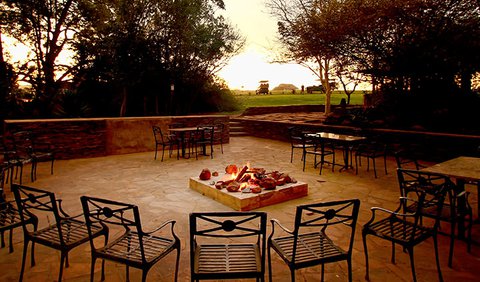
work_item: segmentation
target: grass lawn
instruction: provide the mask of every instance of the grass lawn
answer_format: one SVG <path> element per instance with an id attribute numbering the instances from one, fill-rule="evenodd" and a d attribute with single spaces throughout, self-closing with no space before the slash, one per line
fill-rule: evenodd
<path id="1" fill-rule="evenodd" d="M 251 107 L 274 106 L 301 105 L 323 105 L 325 102 L 325 95 L 320 93 L 308 94 L 283 94 L 281 91 L 267 95 L 257 95 L 252 92 L 243 91 L 241 92 L 236 92 L 235 97 L 240 104 L 240 109 L 239 113 L 243 112 L 246 108 Z M 363 105 L 363 91 L 358 91 L 351 95 L 350 105 Z M 338 105 L 342 98 L 348 98 L 342 91 L 333 91 L 331 98 L 331 105 Z"/>

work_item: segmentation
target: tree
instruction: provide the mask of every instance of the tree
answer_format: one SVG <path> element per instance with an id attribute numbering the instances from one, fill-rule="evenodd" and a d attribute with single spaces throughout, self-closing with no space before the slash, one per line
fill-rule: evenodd
<path id="1" fill-rule="evenodd" d="M 341 42 L 343 42 L 345 34 L 343 30 L 342 2 L 338 0 L 270 0 L 267 4 L 272 14 L 278 21 L 278 25 L 279 41 L 284 48 L 279 61 L 285 62 L 289 62 L 293 61 L 308 68 L 317 75 L 325 91 L 325 113 L 328 114 L 331 108 L 330 96 L 331 97 L 330 77 L 335 75 L 335 69 L 337 66 L 336 59 L 340 53 Z"/>
<path id="2" fill-rule="evenodd" d="M 100 81 L 112 84 L 121 93 L 120 116 L 140 113 L 135 107 L 143 109 L 143 114 L 150 112 L 157 115 L 161 112 L 173 114 L 188 111 L 195 98 L 187 96 L 200 92 L 205 83 L 213 82 L 212 77 L 226 62 L 229 57 L 237 53 L 243 45 L 243 40 L 223 18 L 215 13 L 215 9 L 224 9 L 223 1 L 187 0 L 149 0 L 119 1 L 98 0 L 86 2 L 82 8 L 88 27 L 82 35 L 76 48 L 79 54 L 77 58 L 83 76 L 96 77 Z M 169 87 L 175 88 L 172 92 Z M 173 105 L 178 105 L 174 110 Z M 153 104 L 154 110 L 150 109 Z"/>
<path id="3" fill-rule="evenodd" d="M 77 1 L 71 0 L 6 0 L 1 3 L 2 13 L 2 19 L 6 26 L 5 33 L 23 43 L 30 49 L 28 61 L 15 66 L 21 80 L 31 84 L 36 94 L 35 100 L 39 110 L 37 115 L 44 116 L 50 115 L 54 106 L 53 100 L 58 92 L 63 81 L 67 79 L 72 73 L 72 66 L 58 60 L 61 53 L 69 47 L 79 29 L 80 15 L 77 9 Z"/>

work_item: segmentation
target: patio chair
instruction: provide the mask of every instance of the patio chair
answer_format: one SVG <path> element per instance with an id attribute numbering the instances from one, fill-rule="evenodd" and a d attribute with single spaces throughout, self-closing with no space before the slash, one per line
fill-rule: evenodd
<path id="1" fill-rule="evenodd" d="M 263 212 L 201 212 L 201 213 L 190 213 L 190 255 L 191 281 L 195 281 L 211 279 L 233 279 L 256 278 L 257 281 L 264 281 L 265 267 L 266 218 L 267 214 Z"/>
<path id="2" fill-rule="evenodd" d="M 433 238 L 435 255 L 439 281 L 443 281 L 438 255 L 437 230 L 439 226 L 441 213 L 444 200 L 448 187 L 447 185 L 442 185 L 440 189 L 436 189 L 434 193 L 428 194 L 423 191 L 419 191 L 418 198 L 414 199 L 400 197 L 400 205 L 393 211 L 378 207 L 371 207 L 372 216 L 369 221 L 363 226 L 362 235 L 366 264 L 366 274 L 365 279 L 369 282 L 369 266 L 367 242 L 367 235 L 371 235 L 392 242 L 392 253 L 391 262 L 395 264 L 395 245 L 397 244 L 403 247 L 409 254 L 412 273 L 413 281 L 417 281 L 416 276 L 414 258 L 414 247 L 430 238 Z M 424 225 L 422 219 L 422 210 L 426 208 L 434 210 L 436 215 L 434 218 L 433 225 Z M 417 208 L 412 212 L 401 212 L 405 206 L 414 206 Z"/>
<path id="3" fill-rule="evenodd" d="M 214 143 L 216 143 L 216 144 L 220 143 L 221 148 L 221 152 L 223 155 L 223 138 L 225 127 L 225 126 L 223 122 L 215 122 L 214 125 Z"/>
<path id="4" fill-rule="evenodd" d="M 9 230 L 9 252 L 12 253 L 14 249 L 13 248 L 13 231 L 14 229 L 22 226 L 22 222 L 15 201 L 6 201 L 4 193 L 4 185 L 3 187 L 5 176 L 8 174 L 5 168 L 0 167 L 0 228 L 1 244 L 1 248 L 5 247 L 4 233 Z M 25 214 L 25 224 L 33 224 L 33 220 Z"/>
<path id="5" fill-rule="evenodd" d="M 105 267 L 105 260 L 113 261 L 118 263 L 125 264 L 127 281 L 129 281 L 129 267 L 133 267 L 142 270 L 142 281 L 146 281 L 148 272 L 154 265 L 171 252 L 176 251 L 176 260 L 174 281 L 177 281 L 178 270 L 180 254 L 180 240 L 176 235 L 174 231 L 175 221 L 167 221 L 151 232 L 144 232 L 141 222 L 139 210 L 136 205 L 123 203 L 109 200 L 85 196 L 81 196 L 81 200 L 90 239 L 92 261 L 91 262 L 91 273 L 90 280 L 94 281 L 94 273 L 95 263 L 97 259 L 102 259 L 101 281 L 105 281 L 104 265 Z M 106 238 L 104 244 L 95 240 L 95 230 L 100 224 L 106 232 Z"/>
<path id="6" fill-rule="evenodd" d="M 210 149 L 210 156 L 213 160 L 214 146 L 213 148 L 214 142 L 214 133 L 215 127 L 211 125 L 201 125 L 197 126 L 197 131 L 193 133 L 191 137 L 192 149 L 194 150 L 196 159 L 198 160 L 198 147 L 200 147 L 203 155 L 207 156 L 207 147 L 211 148 Z"/>
<path id="7" fill-rule="evenodd" d="M 332 172 L 334 172 L 335 162 L 335 144 L 324 139 L 323 138 L 311 135 L 305 135 L 304 142 L 305 146 L 303 152 L 303 171 L 305 171 L 306 161 L 308 155 L 314 155 L 314 167 L 320 166 L 319 174 L 321 175 L 324 164 L 330 164 L 332 167 Z M 326 160 L 326 156 L 331 156 L 331 160 Z M 320 157 L 320 161 L 317 162 L 317 157 Z M 306 146 L 313 143 L 313 146 Z"/>
<path id="8" fill-rule="evenodd" d="M 177 146 L 177 160 L 179 157 L 180 143 L 179 145 L 178 141 L 174 135 L 169 135 L 165 136 L 162 131 L 160 127 L 156 126 L 152 126 L 153 133 L 155 142 L 155 154 L 154 159 L 156 160 L 157 159 L 157 155 L 158 147 L 162 145 L 162 158 L 161 160 L 163 163 L 165 150 L 167 147 L 169 151 L 169 157 L 171 157 L 173 150 L 174 146 Z"/>
<path id="9" fill-rule="evenodd" d="M 401 195 L 403 197 L 409 197 L 413 194 L 418 197 L 418 193 L 425 193 L 429 194 L 436 193 L 440 190 L 446 188 L 446 202 L 443 203 L 440 215 L 437 215 L 437 211 L 429 207 L 421 208 L 420 213 L 421 217 L 434 218 L 438 218 L 442 222 L 446 222 L 450 224 L 450 232 L 445 234 L 450 235 L 450 245 L 448 266 L 452 268 L 453 251 L 454 253 L 455 231 L 458 224 L 464 224 L 464 227 L 467 231 L 467 251 L 470 252 L 471 248 L 471 232 L 473 221 L 472 209 L 468 201 L 468 194 L 465 190 L 460 190 L 449 178 L 445 176 L 422 171 L 401 169 L 397 169 L 397 172 Z M 405 212 L 413 212 L 417 209 L 416 205 L 405 206 Z"/>
<path id="10" fill-rule="evenodd" d="M 425 165 L 419 163 L 418 159 L 415 155 L 415 153 L 410 150 L 406 149 L 401 149 L 393 153 L 396 161 L 397 167 L 397 168 L 410 169 L 414 169 L 419 170 L 426 167 Z"/>
<path id="11" fill-rule="evenodd" d="M 33 182 L 35 178 L 34 175 L 34 169 L 33 160 L 30 154 L 30 146 L 23 142 L 19 143 L 15 142 L 14 136 L 10 134 L 5 136 L 4 145 L 4 149 L 3 153 L 4 157 L 4 163 L 8 164 L 10 174 L 8 177 L 11 184 L 18 176 L 18 170 L 20 170 L 19 184 L 22 184 L 23 180 L 23 169 L 27 164 L 31 164 L 31 181 Z M 13 177 L 15 173 L 15 178 Z"/>
<path id="12" fill-rule="evenodd" d="M 365 143 L 359 144 L 355 149 L 355 166 L 356 174 L 358 174 L 358 166 L 361 165 L 361 159 L 362 157 L 367 159 L 367 172 L 370 168 L 370 159 L 372 162 L 374 173 L 375 178 L 377 178 L 376 165 L 376 159 L 382 157 L 383 157 L 384 166 L 385 174 L 388 174 L 387 169 L 387 143 L 381 142 L 378 138 L 368 137 Z"/>
<path id="13" fill-rule="evenodd" d="M 303 159 L 303 153 L 306 149 L 307 148 L 311 148 L 315 146 L 312 142 L 311 144 L 311 139 L 307 140 L 306 141 L 305 134 L 305 130 L 300 127 L 294 127 L 289 127 L 288 129 L 288 133 L 291 145 L 291 158 L 290 162 L 293 163 L 294 149 L 301 149 L 302 151 L 302 161 Z"/>
<path id="14" fill-rule="evenodd" d="M 279 221 L 275 219 L 271 219 L 272 227 L 272 231 L 268 239 L 268 252 L 269 280 L 272 281 L 272 271 L 271 250 L 275 251 L 289 267 L 291 274 L 291 282 L 295 281 L 295 270 L 312 266 L 321 265 L 321 280 L 324 281 L 324 265 L 328 263 L 343 261 L 347 261 L 349 281 L 352 281 L 352 252 L 354 237 L 360 202 L 357 198 L 350 200 L 345 200 L 311 204 L 297 206 L 296 211 L 294 227 L 292 231 L 281 225 Z M 276 225 L 287 235 L 276 237 Z M 338 237 L 344 238 L 346 240 L 333 240 Z M 343 236 L 334 235 L 339 233 Z"/>
<path id="15" fill-rule="evenodd" d="M 58 281 L 62 281 L 63 266 L 69 268 L 68 254 L 72 249 L 88 241 L 89 235 L 86 224 L 81 219 L 84 215 L 70 216 L 62 209 L 61 200 L 56 199 L 54 193 L 39 189 L 15 184 L 13 184 L 12 188 L 18 208 L 23 229 L 24 237 L 24 245 L 21 270 L 19 281 L 22 281 L 25 267 L 27 251 L 29 242 L 32 242 L 31 255 L 31 267 L 35 265 L 34 249 L 36 244 L 38 244 L 61 251 L 60 271 L 59 272 Z M 91 228 L 91 235 L 95 237 L 106 235 L 106 231 L 100 226 L 95 226 Z M 33 229 L 27 228 L 27 224 L 30 219 L 33 223 Z M 39 225 L 41 229 L 37 229 Z"/>

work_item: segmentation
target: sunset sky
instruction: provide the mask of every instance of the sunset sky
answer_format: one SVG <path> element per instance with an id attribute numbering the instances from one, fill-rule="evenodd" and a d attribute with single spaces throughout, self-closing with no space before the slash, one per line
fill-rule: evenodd
<path id="1" fill-rule="evenodd" d="M 301 66 L 294 64 L 274 64 L 268 63 L 273 60 L 276 43 L 276 20 L 269 14 L 265 4 L 265 0 L 224 0 L 226 7 L 225 15 L 233 25 L 237 27 L 243 36 L 246 37 L 247 43 L 242 53 L 234 57 L 230 62 L 218 75 L 226 80 L 231 89 L 239 89 L 252 90 L 257 88 L 260 80 L 269 80 L 271 89 L 281 83 L 290 83 L 300 88 L 302 84 L 306 86 L 310 85 L 319 84 L 316 77 L 312 72 Z"/>

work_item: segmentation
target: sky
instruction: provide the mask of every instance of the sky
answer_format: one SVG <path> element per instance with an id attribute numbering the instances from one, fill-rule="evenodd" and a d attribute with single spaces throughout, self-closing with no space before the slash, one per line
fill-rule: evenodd
<path id="1" fill-rule="evenodd" d="M 224 15 L 239 31 L 246 39 L 246 45 L 242 52 L 230 60 L 229 64 L 217 74 L 224 79 L 231 89 L 253 90 L 257 88 L 260 80 L 268 80 L 271 89 L 281 83 L 293 84 L 299 88 L 303 85 L 306 86 L 319 84 L 318 79 L 311 71 L 297 64 L 286 64 L 270 63 L 274 56 L 276 41 L 276 20 L 269 14 L 265 4 L 265 0 L 224 0 L 226 9 Z"/>

